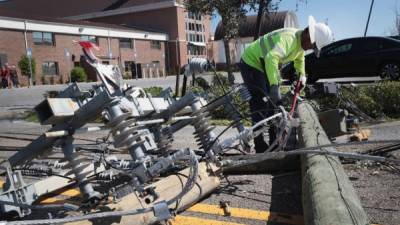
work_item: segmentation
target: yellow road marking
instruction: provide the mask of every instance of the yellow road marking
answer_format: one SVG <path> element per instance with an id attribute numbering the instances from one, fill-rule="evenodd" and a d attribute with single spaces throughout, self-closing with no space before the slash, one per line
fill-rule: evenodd
<path id="1" fill-rule="evenodd" d="M 246 224 L 232 223 L 234 222 L 221 221 L 206 219 L 199 218 L 186 216 L 182 216 L 178 215 L 172 220 L 171 221 L 172 225 L 244 225 Z"/>
<path id="2" fill-rule="evenodd" d="M 250 209 L 238 208 L 234 208 L 230 208 L 231 213 L 231 217 L 235 217 L 249 219 L 267 221 L 297 225 L 304 225 L 304 221 L 303 216 L 299 215 L 294 215 L 279 213 L 265 211 L 261 211 Z M 201 204 L 197 204 L 188 209 L 188 211 L 218 215 L 224 216 L 224 212 L 222 208 L 216 205 Z"/>
<path id="3" fill-rule="evenodd" d="M 61 192 L 55 196 L 46 198 L 39 202 L 39 204 L 62 204 L 66 202 L 68 200 L 68 196 L 70 198 L 79 196 L 81 194 L 79 190 L 77 189 L 68 189 L 66 190 Z M 66 196 L 67 198 L 65 198 Z"/>
<path id="4" fill-rule="evenodd" d="M 39 204 L 61 204 L 65 203 L 65 200 L 63 199 L 59 199 L 51 197 L 47 198 L 39 202 Z"/>
<path id="5" fill-rule="evenodd" d="M 77 189 L 70 189 L 66 190 L 60 193 L 59 195 L 61 195 L 71 197 L 75 197 L 80 195 L 80 191 Z"/>

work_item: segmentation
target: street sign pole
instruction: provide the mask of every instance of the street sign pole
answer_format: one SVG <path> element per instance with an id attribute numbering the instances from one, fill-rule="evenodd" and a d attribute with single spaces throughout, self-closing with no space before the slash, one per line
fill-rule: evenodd
<path id="1" fill-rule="evenodd" d="M 28 48 L 27 35 L 27 21 L 24 21 L 24 34 L 25 48 L 28 59 L 29 71 L 29 87 L 31 87 L 33 85 L 32 80 L 33 75 L 32 68 L 31 55 L 32 57 L 32 49 L 30 48 Z"/>
<path id="2" fill-rule="evenodd" d="M 135 79 L 138 80 L 138 73 L 137 68 L 138 70 L 137 63 L 137 58 L 136 43 L 136 39 L 133 39 L 134 56 L 135 68 Z"/>
<path id="3" fill-rule="evenodd" d="M 32 56 L 32 49 L 30 48 L 28 48 L 27 51 L 28 62 L 30 75 L 29 78 L 29 86 L 31 87 L 33 85 L 32 78 L 33 77 L 32 64 L 31 60 Z"/>
<path id="4" fill-rule="evenodd" d="M 67 66 L 69 67 L 68 70 L 68 80 L 69 78 L 68 83 L 72 82 L 71 81 L 71 76 L 72 64 L 72 60 L 70 52 L 69 53 L 68 49 L 65 48 L 64 51 L 64 55 L 68 63 Z"/>

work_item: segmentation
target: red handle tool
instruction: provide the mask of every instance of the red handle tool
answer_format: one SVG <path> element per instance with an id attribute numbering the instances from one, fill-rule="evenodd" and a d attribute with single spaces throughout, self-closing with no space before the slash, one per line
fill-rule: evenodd
<path id="1" fill-rule="evenodd" d="M 294 94 L 292 102 L 291 109 L 289 113 L 290 116 L 292 116 L 296 107 L 298 97 L 300 94 L 300 92 L 303 86 L 301 82 L 299 81 L 301 80 L 298 80 L 294 91 Z"/>

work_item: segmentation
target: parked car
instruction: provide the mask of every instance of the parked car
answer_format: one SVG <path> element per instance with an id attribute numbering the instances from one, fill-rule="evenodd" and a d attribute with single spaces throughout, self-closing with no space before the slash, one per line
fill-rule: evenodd
<path id="1" fill-rule="evenodd" d="M 399 80 L 400 76 L 400 40 L 386 37 L 360 37 L 341 40 L 324 47 L 321 51 L 320 58 L 317 59 L 313 53 L 306 55 L 305 59 L 306 69 L 309 83 L 313 83 L 320 79 L 350 77 L 362 77 L 379 76 L 383 79 Z M 292 62 L 282 67 L 281 72 L 283 79 L 290 79 L 295 72 Z"/>

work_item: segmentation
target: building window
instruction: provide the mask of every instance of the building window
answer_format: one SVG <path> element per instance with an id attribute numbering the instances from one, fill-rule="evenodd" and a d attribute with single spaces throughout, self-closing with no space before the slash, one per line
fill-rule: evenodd
<path id="1" fill-rule="evenodd" d="M 202 16 L 198 13 L 196 13 L 189 11 L 188 14 L 189 19 L 197 20 L 201 20 L 202 18 Z"/>
<path id="2" fill-rule="evenodd" d="M 195 29 L 195 24 L 193 23 L 189 23 L 189 29 L 190 31 L 194 31 Z"/>
<path id="3" fill-rule="evenodd" d="M 150 44 L 151 46 L 151 48 L 156 49 L 161 49 L 161 42 L 160 41 L 152 40 Z"/>
<path id="4" fill-rule="evenodd" d="M 128 48 L 132 49 L 133 47 L 132 40 L 128 38 L 121 38 L 120 40 L 119 38 L 120 48 Z"/>
<path id="5" fill-rule="evenodd" d="M 192 42 L 196 42 L 196 35 L 194 34 L 189 34 L 189 41 Z"/>
<path id="6" fill-rule="evenodd" d="M 202 25 L 200 24 L 196 24 L 196 31 L 201 32 L 202 32 Z"/>
<path id="7" fill-rule="evenodd" d="M 201 46 L 189 45 L 187 47 L 187 51 L 188 55 L 204 55 L 205 51 L 205 47 Z"/>
<path id="8" fill-rule="evenodd" d="M 50 46 L 54 45 L 54 35 L 53 33 L 45 32 L 33 32 L 33 41 L 35 45 L 50 45 Z"/>
<path id="9" fill-rule="evenodd" d="M 98 40 L 96 36 L 83 35 L 80 37 L 81 41 L 93 42 L 92 43 L 98 44 Z"/>
<path id="10" fill-rule="evenodd" d="M 43 75 L 59 75 L 59 71 L 58 62 L 54 62 L 50 61 L 48 62 L 44 62 L 42 65 L 42 69 Z"/>
<path id="11" fill-rule="evenodd" d="M 194 19 L 194 13 L 190 11 L 189 10 L 188 15 L 189 19 Z"/>

